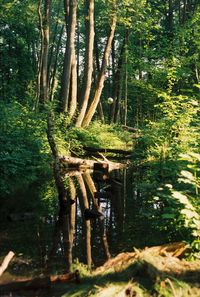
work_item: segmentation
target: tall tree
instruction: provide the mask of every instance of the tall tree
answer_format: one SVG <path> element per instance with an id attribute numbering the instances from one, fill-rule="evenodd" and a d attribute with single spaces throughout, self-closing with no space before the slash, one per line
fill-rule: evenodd
<path id="1" fill-rule="evenodd" d="M 103 58 L 101 68 L 99 75 L 94 97 L 89 107 L 83 120 L 82 125 L 83 127 L 87 127 L 90 123 L 93 117 L 100 100 L 100 98 L 104 84 L 105 78 L 105 72 L 108 65 L 108 61 L 110 53 L 112 42 L 114 35 L 116 27 L 116 1 L 114 0 L 113 1 L 112 6 L 113 4 L 112 15 L 111 26 L 109 36 L 107 40 L 106 46 L 105 46 Z"/>
<path id="2" fill-rule="evenodd" d="M 84 82 L 82 104 L 79 115 L 77 119 L 76 126 L 79 127 L 82 125 L 82 122 L 85 115 L 88 104 L 90 93 L 92 83 L 93 65 L 93 58 L 94 38 L 94 0 L 86 0 L 85 3 L 86 8 L 88 12 L 88 16 L 86 18 L 86 31 L 87 37 L 86 42 L 85 61 Z"/>
<path id="3" fill-rule="evenodd" d="M 68 113 L 69 101 L 70 86 L 71 76 L 72 63 L 74 47 L 75 32 L 76 24 L 77 4 L 77 0 L 64 0 L 64 6 L 65 10 L 66 22 L 67 38 L 65 51 L 64 62 L 62 77 L 61 88 L 59 97 L 60 103 L 60 110 Z"/>
<path id="4" fill-rule="evenodd" d="M 40 94 L 39 99 L 40 103 L 44 104 L 44 102 L 46 102 L 48 98 L 48 58 L 49 44 L 50 24 L 50 12 L 51 0 L 45 0 L 44 7 L 44 12 L 43 16 L 40 15 L 41 11 L 40 9 L 41 5 L 39 4 L 40 25 L 41 33 L 41 53 L 40 62 L 41 60 L 40 66 L 41 68 L 39 72 L 40 78 Z"/>

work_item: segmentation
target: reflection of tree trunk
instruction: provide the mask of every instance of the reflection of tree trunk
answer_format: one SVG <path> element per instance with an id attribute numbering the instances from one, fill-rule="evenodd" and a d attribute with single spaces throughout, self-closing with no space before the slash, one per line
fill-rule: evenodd
<path id="1" fill-rule="evenodd" d="M 57 187 L 58 195 L 60 210 L 60 215 L 61 213 L 65 214 L 66 213 L 67 203 L 67 193 L 65 187 L 64 182 L 61 176 L 60 167 L 60 162 L 59 158 L 56 144 L 53 137 L 53 128 L 54 130 L 53 123 L 53 113 L 49 114 L 48 123 L 47 136 L 48 140 L 52 153 L 54 161 L 53 166 L 54 177 L 56 186 Z"/>
<path id="2" fill-rule="evenodd" d="M 85 172 L 83 175 L 84 179 L 86 182 L 90 191 L 91 195 L 92 195 L 93 207 L 98 211 L 100 210 L 97 202 L 94 196 L 94 193 L 97 191 L 94 183 L 90 174 L 90 173 Z"/>
<path id="3" fill-rule="evenodd" d="M 89 206 L 86 189 L 85 186 L 84 181 L 81 175 L 79 176 L 77 176 L 78 184 L 79 182 L 80 189 L 82 193 L 82 197 L 80 198 L 79 198 L 82 215 L 84 222 L 85 222 L 84 227 L 84 231 L 86 239 L 86 246 L 87 264 L 90 268 L 92 263 L 91 246 L 91 225 L 89 220 L 84 220 L 84 210 L 89 208 Z"/>
<path id="4" fill-rule="evenodd" d="M 69 261 L 71 265 L 72 263 L 72 252 L 74 237 L 75 228 L 76 210 L 76 203 L 73 203 L 71 206 L 70 213 L 70 217 L 69 234 L 69 244 L 70 242 L 69 251 Z M 76 191 L 74 183 L 72 179 L 70 178 L 69 177 L 70 193 L 71 200 L 75 201 L 76 197 Z"/>
<path id="5" fill-rule="evenodd" d="M 107 258 L 108 260 L 111 256 L 109 251 L 109 247 L 107 239 L 106 230 L 104 224 L 104 219 L 98 219 L 99 224 L 100 228 L 101 239 L 102 241 L 104 251 Z M 84 173 L 84 175 L 83 175 L 86 182 L 91 193 L 93 202 L 93 208 L 94 206 L 95 210 L 100 211 L 100 207 L 96 201 L 94 197 L 94 192 L 96 192 L 97 191 L 94 183 L 92 179 L 90 174 L 88 173 Z"/>
<path id="6" fill-rule="evenodd" d="M 60 224 L 62 229 L 63 237 L 64 248 L 64 252 L 66 259 L 66 265 L 67 271 L 71 269 L 70 268 L 72 261 L 72 257 L 71 253 L 72 249 L 72 239 L 71 241 L 72 236 L 68 235 L 70 234 L 70 230 L 73 230 L 73 222 L 71 225 L 71 217 L 73 221 L 74 219 L 74 210 L 72 210 L 72 208 L 70 204 L 70 199 L 68 198 L 67 200 L 67 192 L 65 187 L 64 182 L 61 176 L 60 169 L 60 165 L 57 148 L 53 137 L 53 116 L 51 113 L 48 119 L 48 125 L 47 136 L 54 160 L 54 177 L 58 193 L 59 203 L 60 209 L 59 213 L 60 217 Z"/>
<path id="7" fill-rule="evenodd" d="M 61 224 L 61 221 L 59 217 L 55 224 L 53 236 L 52 241 L 52 246 L 48 256 L 48 261 L 47 266 L 48 272 L 50 272 L 50 268 L 52 265 L 52 263 L 56 254 L 58 247 L 58 245 L 60 241 Z"/>
<path id="8" fill-rule="evenodd" d="M 67 272 L 71 270 L 70 269 L 72 262 L 71 247 L 71 245 L 69 233 L 70 226 L 69 228 L 70 223 L 69 214 L 64 214 L 61 219 L 61 224 L 63 239 L 63 243 L 64 255 L 66 262 L 66 270 Z"/>

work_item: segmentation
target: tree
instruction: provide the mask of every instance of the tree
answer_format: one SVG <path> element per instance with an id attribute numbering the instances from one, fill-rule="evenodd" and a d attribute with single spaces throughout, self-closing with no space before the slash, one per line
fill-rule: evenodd
<path id="1" fill-rule="evenodd" d="M 113 1 L 113 5 L 112 18 L 110 27 L 110 31 L 104 51 L 101 68 L 99 75 L 94 97 L 89 107 L 83 120 L 82 125 L 83 127 L 87 127 L 90 123 L 93 117 L 100 100 L 100 98 L 104 84 L 106 67 L 108 66 L 108 60 L 114 35 L 116 26 L 116 1 Z"/>
<path id="2" fill-rule="evenodd" d="M 73 54 L 74 50 L 74 43 L 75 35 L 76 21 L 77 5 L 77 1 L 75 0 L 71 0 L 69 1 L 65 0 L 64 3 L 66 20 L 67 20 L 66 24 L 67 38 L 65 50 L 64 62 L 63 69 L 61 87 L 59 98 L 60 102 L 60 110 L 68 113 L 69 105 L 70 82 L 71 76 L 72 64 L 72 60 L 75 55 Z"/>
<path id="3" fill-rule="evenodd" d="M 86 0 L 85 3 L 86 8 L 88 12 L 88 15 L 86 19 L 86 32 L 87 32 L 85 56 L 85 65 L 84 76 L 83 97 L 82 102 L 79 114 L 76 122 L 76 126 L 79 127 L 81 126 L 85 115 L 88 104 L 90 93 L 92 83 L 93 65 L 93 58 L 94 38 L 94 1 L 92 0 Z"/>

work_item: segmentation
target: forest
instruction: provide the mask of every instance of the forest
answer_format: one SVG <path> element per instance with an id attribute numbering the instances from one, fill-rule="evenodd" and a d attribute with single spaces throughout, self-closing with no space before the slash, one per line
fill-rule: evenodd
<path id="1" fill-rule="evenodd" d="M 175 297 L 200 296 L 200 106 L 200 0 L 64 0 L 0 0 L 0 207 L 0 295 L 8 296 L 114 296 L 171 296 Z M 9 251 L 13 251 L 8 269 L 4 264 Z"/>

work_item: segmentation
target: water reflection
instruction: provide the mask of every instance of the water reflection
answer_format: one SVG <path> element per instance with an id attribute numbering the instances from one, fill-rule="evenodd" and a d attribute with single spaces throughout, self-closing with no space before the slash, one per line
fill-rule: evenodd
<path id="1" fill-rule="evenodd" d="M 83 172 L 77 171 L 69 171 L 65 174 L 66 182 L 68 182 L 68 189 L 67 198 L 69 207 L 65 208 L 65 212 L 61 211 L 57 220 L 55 226 L 51 248 L 48 255 L 47 268 L 50 269 L 55 266 L 55 262 L 60 258 L 65 259 L 65 270 L 69 270 L 74 259 L 78 258 L 80 262 L 86 263 L 89 267 L 100 264 L 111 257 L 111 253 L 109 243 L 112 236 L 116 238 L 116 232 L 123 232 L 124 221 L 125 217 L 125 208 L 126 188 L 124 183 L 126 174 L 125 169 L 116 171 L 108 172 L 107 168 L 99 168 L 92 172 L 88 170 Z"/>

